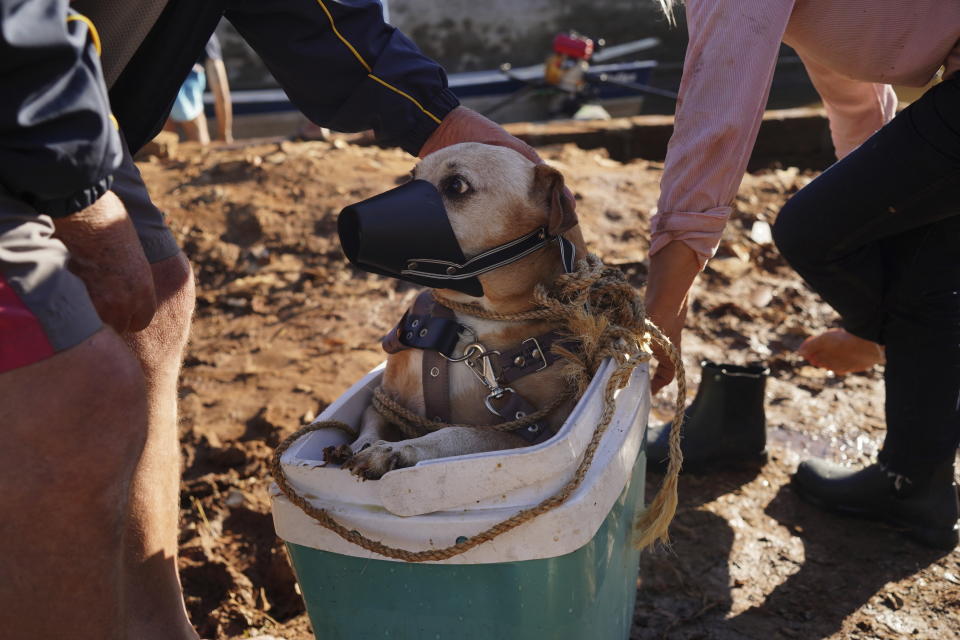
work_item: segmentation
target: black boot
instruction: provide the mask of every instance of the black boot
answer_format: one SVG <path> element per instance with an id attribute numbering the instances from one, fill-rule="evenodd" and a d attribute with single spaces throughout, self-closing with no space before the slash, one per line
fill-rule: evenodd
<path id="1" fill-rule="evenodd" d="M 765 381 L 769 371 L 765 366 L 740 366 L 703 361 L 701 380 L 695 399 L 687 409 L 682 431 L 681 450 L 683 454 L 683 470 L 695 473 L 701 473 L 717 467 L 732 468 L 758 468 L 766 462 L 766 441 L 764 403 Z M 666 468 L 669 451 L 668 441 L 671 423 L 649 429 L 646 455 L 649 469 L 662 473 Z"/>
<path id="2" fill-rule="evenodd" d="M 822 460 L 810 460 L 801 463 L 792 481 L 793 488 L 804 499 L 825 510 L 883 521 L 903 530 L 906 535 L 925 546 L 937 549 L 950 550 L 958 545 L 958 518 L 960 514 L 952 460 L 935 467 L 929 477 L 912 479 L 889 471 L 880 462 L 859 470 L 853 470 Z"/>

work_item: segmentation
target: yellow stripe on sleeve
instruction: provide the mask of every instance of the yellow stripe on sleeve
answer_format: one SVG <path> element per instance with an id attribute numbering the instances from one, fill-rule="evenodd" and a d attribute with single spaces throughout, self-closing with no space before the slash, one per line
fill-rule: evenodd
<path id="1" fill-rule="evenodd" d="M 420 110 L 436 123 L 440 124 L 441 120 L 425 108 L 414 98 L 405 92 L 379 78 L 371 73 L 367 76 L 391 90 L 406 98 L 419 108 Z"/>
<path id="2" fill-rule="evenodd" d="M 346 46 L 365 69 L 369 77 L 389 89 L 406 98 L 416 106 L 435 123 L 440 124 L 441 120 L 429 111 L 419 102 L 407 93 L 403 91 L 372 74 L 372 68 L 361 55 L 339 31 L 336 27 L 334 19 L 323 0 L 316 0 L 326 15 L 330 23 L 332 30 L 339 40 Z"/>
<path id="3" fill-rule="evenodd" d="M 322 0 L 316 0 L 326 15 L 333 31 L 338 38 L 351 52 L 365 69 L 368 73 L 372 73 L 372 68 L 344 36 L 340 33 L 336 27 L 334 19 L 332 15 Z"/>
<path id="4" fill-rule="evenodd" d="M 91 19 L 84 15 L 77 13 L 67 15 L 66 22 L 77 21 L 81 21 L 87 25 L 90 37 L 93 45 L 99 57 L 102 52 L 101 41 L 97 30 Z"/>
<path id="5" fill-rule="evenodd" d="M 97 30 L 91 19 L 84 15 L 77 13 L 67 15 L 66 22 L 79 21 L 87 25 L 90 38 L 98 56 L 102 56 L 102 50 L 101 41 Z M 113 113 L 108 113 L 109 120 L 118 131 L 119 129 L 119 123 Z"/>

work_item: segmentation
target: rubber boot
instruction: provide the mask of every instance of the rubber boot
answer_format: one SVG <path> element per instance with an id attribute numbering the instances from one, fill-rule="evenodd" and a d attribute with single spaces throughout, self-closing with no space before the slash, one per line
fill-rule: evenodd
<path id="1" fill-rule="evenodd" d="M 720 468 L 736 468 L 757 469 L 766 462 L 766 424 L 764 408 L 765 382 L 770 370 L 761 365 L 741 366 L 703 361 L 700 385 L 695 398 L 686 411 L 682 431 L 681 450 L 683 454 L 683 471 L 701 473 Z M 651 429 L 647 433 L 647 451 L 648 469 L 662 473 L 666 468 L 669 452 L 669 435 L 671 423 Z"/>
<path id="2" fill-rule="evenodd" d="M 952 460 L 935 467 L 929 477 L 912 479 L 889 470 L 878 462 L 857 471 L 823 460 L 810 460 L 801 463 L 792 480 L 793 489 L 807 501 L 825 510 L 882 521 L 902 530 L 904 534 L 923 545 L 935 549 L 950 550 L 958 546 L 958 521 L 960 510 Z"/>

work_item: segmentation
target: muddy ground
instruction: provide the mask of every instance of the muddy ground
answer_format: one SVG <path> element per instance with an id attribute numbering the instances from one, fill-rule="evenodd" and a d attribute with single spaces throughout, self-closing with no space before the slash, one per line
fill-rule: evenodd
<path id="1" fill-rule="evenodd" d="M 148 185 L 194 265 L 199 286 L 196 318 L 181 381 L 181 438 L 185 467 L 182 490 L 181 572 L 192 619 L 206 639 L 269 635 L 292 640 L 313 638 L 283 550 L 273 533 L 268 497 L 267 457 L 283 436 L 307 422 L 383 357 L 377 340 L 396 321 L 415 293 L 408 285 L 359 273 L 345 265 L 335 234 L 336 215 L 344 205 L 394 186 L 409 173 L 413 161 L 400 151 L 353 146 L 340 141 L 265 144 L 212 150 L 180 147 L 171 158 L 148 157 L 140 165 Z M 835 324 L 834 316 L 784 264 L 764 232 L 787 197 L 814 177 L 788 167 L 747 176 L 720 251 L 696 286 L 684 345 L 692 398 L 698 379 L 700 358 L 740 364 L 763 359 L 772 368 L 766 394 L 771 460 L 759 474 L 728 473 L 682 479 L 680 510 L 672 530 L 673 548 L 644 555 L 632 638 L 960 638 L 960 553 L 942 554 L 922 550 L 885 527 L 828 516 L 799 501 L 786 483 L 801 458 L 817 454 L 857 465 L 872 459 L 883 437 L 882 369 L 838 378 L 806 365 L 793 351 L 805 337 Z M 540 150 L 564 174 L 578 198 L 585 237 L 595 253 L 625 269 L 639 288 L 646 274 L 646 228 L 656 200 L 662 165 L 641 161 L 621 165 L 598 152 L 567 146 Z M 668 418 L 671 390 L 657 399 L 652 421 Z M 650 475 L 650 496 L 660 477 Z"/>

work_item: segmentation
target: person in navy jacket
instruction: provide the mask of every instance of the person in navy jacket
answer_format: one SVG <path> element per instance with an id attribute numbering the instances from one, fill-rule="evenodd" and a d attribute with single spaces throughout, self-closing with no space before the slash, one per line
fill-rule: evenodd
<path id="1" fill-rule="evenodd" d="M 537 153 L 490 121 L 460 106 L 441 68 L 384 19 L 375 0 L 81 0 L 0 0 L 0 425 L 4 446 L 0 447 L 0 615 L 5 639 L 70 637 L 74 640 L 120 638 L 179 640 L 198 638 L 187 617 L 176 569 L 180 463 L 176 424 L 176 383 L 195 300 L 191 269 L 146 189 L 130 156 L 161 130 L 177 91 L 221 18 L 227 19 L 258 53 L 297 107 L 318 125 L 341 131 L 374 130 L 380 142 L 420 155 L 457 142 L 474 141 L 509 146 L 538 162 Z"/>

